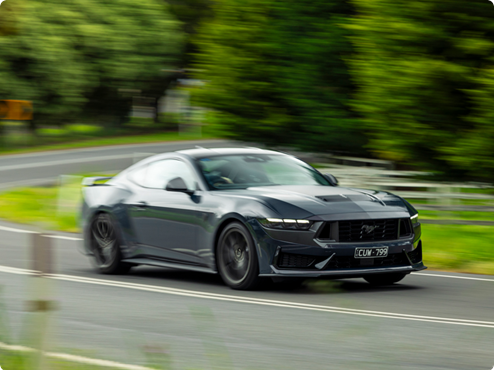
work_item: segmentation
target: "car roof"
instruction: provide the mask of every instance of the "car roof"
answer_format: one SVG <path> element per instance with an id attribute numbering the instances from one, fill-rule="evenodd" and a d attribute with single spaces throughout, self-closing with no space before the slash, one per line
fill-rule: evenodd
<path id="1" fill-rule="evenodd" d="M 286 154 L 279 152 L 254 148 L 208 148 L 196 147 L 196 149 L 190 149 L 156 154 L 146 158 L 125 169 L 122 173 L 127 172 L 139 167 L 158 160 L 167 159 L 175 157 L 180 157 L 192 159 L 225 155 L 253 155 L 258 154 L 281 155 L 286 155 Z"/>
<path id="2" fill-rule="evenodd" d="M 194 158 L 209 157 L 223 155 L 252 155 L 259 154 L 280 155 L 284 154 L 279 152 L 274 151 L 255 148 L 207 148 L 197 147 L 199 148 L 176 151 L 181 154 L 187 155 Z"/>

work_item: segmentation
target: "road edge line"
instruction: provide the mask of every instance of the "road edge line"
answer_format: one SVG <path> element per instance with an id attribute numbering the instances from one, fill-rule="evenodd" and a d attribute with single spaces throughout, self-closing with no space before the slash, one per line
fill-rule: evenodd
<path id="1" fill-rule="evenodd" d="M 133 365 L 116 362 L 114 361 L 97 359 L 80 356 L 54 352 L 45 352 L 44 355 L 49 358 L 64 360 L 70 362 L 85 364 L 103 367 L 108 367 L 117 369 L 130 370 L 154 370 L 154 369 L 137 365 Z M 18 345 L 11 345 L 4 343 L 0 342 L 0 348 L 7 351 L 18 352 L 33 352 L 38 351 L 35 349 Z"/>

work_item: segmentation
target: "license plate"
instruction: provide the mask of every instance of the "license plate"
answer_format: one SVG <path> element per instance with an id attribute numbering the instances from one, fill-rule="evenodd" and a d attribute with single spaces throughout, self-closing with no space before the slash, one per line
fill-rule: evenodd
<path id="1" fill-rule="evenodd" d="M 385 247 L 363 248 L 355 248 L 355 252 L 354 257 L 357 258 L 368 258 L 383 257 L 387 257 L 388 253 L 388 248 L 387 246 Z"/>

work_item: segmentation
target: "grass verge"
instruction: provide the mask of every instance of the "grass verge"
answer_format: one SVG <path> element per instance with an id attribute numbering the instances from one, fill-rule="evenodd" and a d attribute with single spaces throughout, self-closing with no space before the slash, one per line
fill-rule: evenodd
<path id="1" fill-rule="evenodd" d="M 0 350 L 0 363 L 3 370 L 32 370 L 32 354 L 30 353 Z M 52 370 L 112 370 L 123 369 L 116 367 L 101 366 L 84 364 L 63 360 L 51 358 L 46 358 L 45 363 L 45 368 Z"/>
<path id="2" fill-rule="evenodd" d="M 422 225 L 423 238 L 422 236 L 424 259 L 424 264 L 432 269 L 450 271 L 494 275 L 494 257 L 492 253 L 492 246 L 494 243 L 494 227 L 490 226 L 450 225 L 428 225 Z"/>
<path id="3" fill-rule="evenodd" d="M 17 223 L 34 225 L 40 228 L 50 230 L 57 230 L 67 232 L 79 232 L 77 211 L 72 210 L 72 212 L 62 213 L 57 212 L 58 188 L 20 188 L 0 194 L 0 218 Z"/>
<path id="4" fill-rule="evenodd" d="M 423 226 L 424 263 L 431 269 L 494 275 L 494 257 L 491 250 L 494 243 L 494 227 L 488 226 L 453 225 L 434 225 L 428 224 Z M 81 192 L 80 179 L 75 178 L 74 182 L 62 187 L 30 187 L 14 189 L 0 194 L 0 217 L 12 222 L 35 225 L 44 229 L 68 232 L 79 232 L 78 221 L 78 214 Z M 451 213 L 458 219 L 479 219 L 494 220 L 490 214 L 483 212 L 432 212 L 422 211 L 420 217 L 437 219 L 452 218 Z"/>
<path id="5" fill-rule="evenodd" d="M 443 219 L 468 220 L 485 221 L 494 221 L 494 214 L 490 212 L 483 212 L 461 211 L 433 211 L 423 210 L 419 212 L 421 220 L 422 219 L 436 220 Z"/>

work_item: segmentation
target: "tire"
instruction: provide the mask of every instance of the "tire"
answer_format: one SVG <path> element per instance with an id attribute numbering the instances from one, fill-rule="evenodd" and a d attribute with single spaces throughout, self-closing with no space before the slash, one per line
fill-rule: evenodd
<path id="1" fill-rule="evenodd" d="M 132 266 L 131 264 L 121 262 L 122 256 L 120 248 L 121 244 L 118 231 L 116 224 L 112 219 L 110 215 L 106 213 L 100 213 L 93 218 L 89 231 L 90 244 L 92 255 L 92 262 L 100 274 L 124 274 L 128 272 Z"/>
<path id="2" fill-rule="evenodd" d="M 387 274 L 381 274 L 371 275 L 364 277 L 365 280 L 372 285 L 377 286 L 391 285 L 400 281 L 408 274 L 398 273 L 389 273 Z"/>
<path id="3" fill-rule="evenodd" d="M 260 283 L 259 273 L 258 258 L 253 239 L 246 227 L 239 222 L 232 222 L 225 227 L 220 236 L 216 250 L 216 259 L 219 273 L 225 284 L 233 289 L 244 290 L 254 289 Z"/>

